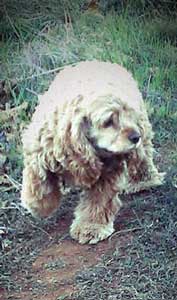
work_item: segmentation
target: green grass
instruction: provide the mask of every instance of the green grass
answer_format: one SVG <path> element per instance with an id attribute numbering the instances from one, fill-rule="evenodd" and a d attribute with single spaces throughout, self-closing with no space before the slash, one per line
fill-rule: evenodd
<path id="1" fill-rule="evenodd" d="M 43 22 L 40 15 L 35 21 L 29 32 L 26 23 L 31 22 L 31 16 L 23 23 L 21 19 L 15 19 L 11 35 L 1 43 L 0 51 L 1 65 L 0 80 L 6 80 L 11 90 L 11 96 L 8 101 L 12 107 L 19 105 L 25 101 L 29 102 L 28 111 L 24 114 L 18 116 L 17 123 L 17 133 L 19 124 L 30 118 L 37 102 L 37 94 L 42 92 L 47 89 L 52 79 L 56 73 L 51 71 L 68 64 L 87 59 L 89 60 L 96 59 L 110 61 L 121 64 L 130 70 L 136 78 L 148 104 L 150 117 L 153 124 L 154 131 L 156 132 L 155 141 L 157 147 L 163 143 L 173 143 L 177 142 L 177 94 L 176 90 L 177 82 L 177 49 L 174 42 L 161 36 L 153 27 L 159 19 L 155 15 L 153 19 L 148 17 L 130 16 L 127 11 L 119 15 L 113 12 L 104 16 L 100 14 L 82 13 L 73 17 L 72 23 L 68 26 L 59 19 L 58 21 L 54 18 L 55 22 L 51 21 L 51 15 Z M 8 153 L 8 159 L 19 163 L 20 168 L 10 168 L 12 175 L 19 179 L 21 175 L 21 168 L 20 149 L 12 155 L 12 151 Z M 10 143 L 16 145 L 12 148 L 17 148 L 17 144 L 20 139 L 15 137 L 10 140 Z M 20 36 L 15 36 L 14 27 L 20 32 Z M 11 89 L 11 82 L 15 80 L 16 84 Z"/>
<path id="2" fill-rule="evenodd" d="M 155 144 L 162 157 L 156 157 L 161 169 L 167 171 L 167 180 L 165 186 L 157 191 L 137 196 L 133 200 L 131 209 L 136 212 L 134 220 L 125 224 L 125 229 L 140 226 L 141 230 L 134 233 L 130 241 L 127 237 L 127 242 L 120 249 L 118 234 L 118 242 L 114 251 L 109 257 L 105 257 L 102 263 L 94 268 L 76 276 L 79 291 L 76 299 L 135 299 L 139 300 L 174 299 L 176 256 L 175 252 L 176 248 L 176 171 L 177 157 L 176 153 L 177 133 L 177 48 L 175 11 L 169 21 L 169 10 L 162 10 L 163 14 L 155 9 L 151 12 L 145 8 L 145 1 L 125 1 L 125 6 L 119 4 L 117 11 L 111 10 L 105 15 L 107 1 L 99 1 L 99 7 L 103 8 L 98 13 L 83 11 L 88 1 L 59 1 L 33 0 L 29 2 L 22 0 L 17 2 L 8 0 L 0 4 L 2 15 L 0 23 L 0 81 L 5 81 L 7 96 L 1 109 L 8 105 L 15 108 L 27 100 L 28 109 L 20 113 L 14 121 L 10 120 L 5 123 L 0 121 L 0 129 L 5 134 L 6 140 L 0 139 L 0 150 L 6 158 L 0 176 L 4 172 L 16 180 L 21 181 L 22 159 L 20 136 L 20 126 L 26 124 L 29 120 L 37 102 L 37 94 L 45 91 L 58 70 L 65 65 L 88 59 L 96 59 L 115 62 L 121 64 L 131 71 L 138 82 L 147 105 L 155 133 Z M 2 221 L 0 225 L 15 228 L 15 236 L 9 232 L 5 238 L 14 250 L 18 239 L 18 245 L 28 242 L 27 250 L 23 250 L 23 258 L 16 251 L 17 261 L 24 261 L 28 253 L 34 251 L 35 244 L 30 244 L 32 235 L 35 242 L 41 231 L 35 232 L 35 226 L 28 228 L 20 212 L 13 210 L 1 210 L 1 207 L 19 205 L 19 195 L 13 187 L 9 192 L 5 185 L 0 192 L 0 214 Z M 7 279 L 12 271 L 19 266 L 15 262 L 12 267 L 8 261 L 8 250 L 2 249 L 3 272 L 0 276 L 1 281 L 7 281 L 6 286 L 11 286 Z M 144 209 L 145 204 L 152 206 L 152 209 Z M 25 224 L 19 230 L 19 221 Z M 66 23 L 67 18 L 71 18 L 71 23 Z"/>
<path id="3" fill-rule="evenodd" d="M 35 17 L 35 21 L 31 26 L 32 14 L 34 11 L 33 5 L 27 19 L 25 15 L 15 19 L 10 19 L 11 34 L 1 42 L 0 52 L 2 72 L 0 74 L 0 79 L 16 80 L 17 82 L 19 93 L 13 93 L 13 99 L 15 106 L 27 99 L 31 105 L 36 102 L 36 98 L 34 94 L 45 90 L 48 86 L 50 81 L 53 77 L 48 71 L 68 64 L 87 59 L 94 59 L 107 60 L 119 63 L 123 65 L 132 71 L 139 84 L 141 89 L 147 97 L 154 109 L 153 118 L 174 120 L 176 117 L 176 106 L 177 66 L 177 51 L 174 39 L 163 38 L 160 31 L 156 30 L 157 24 L 167 22 L 167 18 L 160 20 L 159 16 L 147 17 L 136 15 L 130 17 L 127 10 L 119 16 L 117 13 L 110 13 L 106 16 L 87 13 L 78 13 L 70 19 L 74 20 L 70 26 L 63 23 L 64 11 L 60 12 L 60 17 L 58 20 L 56 15 L 51 12 L 55 4 L 52 1 L 50 15 L 46 15 L 45 6 L 42 9 L 42 3 L 40 14 Z M 170 21 L 169 37 L 171 37 L 170 33 L 174 30 L 176 24 L 175 19 Z M 159 103 L 161 107 L 159 110 Z"/>

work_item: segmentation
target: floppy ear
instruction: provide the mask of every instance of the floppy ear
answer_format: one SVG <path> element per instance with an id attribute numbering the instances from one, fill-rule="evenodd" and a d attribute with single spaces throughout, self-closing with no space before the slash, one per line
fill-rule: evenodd
<path id="1" fill-rule="evenodd" d="M 69 111 L 66 112 L 67 118 L 67 123 L 65 123 L 65 128 L 63 128 L 63 132 L 61 142 L 64 155 L 64 162 L 65 166 L 71 173 L 74 177 L 75 183 L 79 185 L 83 185 L 87 187 L 91 187 L 98 179 L 101 175 L 102 163 L 96 155 L 93 147 L 87 138 L 87 136 L 91 123 L 86 115 L 85 110 L 83 106 L 81 108 L 80 104 L 84 98 L 81 96 L 79 96 L 70 103 Z"/>
<path id="2" fill-rule="evenodd" d="M 140 129 L 143 140 L 143 142 L 147 143 L 145 142 L 148 140 L 149 142 L 149 140 L 151 141 L 154 135 L 153 130 L 152 132 L 152 127 L 150 122 L 148 116 L 145 105 L 143 104 L 142 103 L 141 109 L 142 111 L 140 117 L 139 115 L 139 120 L 138 124 Z"/>
<path id="3" fill-rule="evenodd" d="M 136 192 L 140 190 L 146 189 L 150 187 L 162 184 L 163 174 L 159 173 L 153 161 L 153 157 L 154 149 L 152 142 L 153 134 L 152 127 L 149 121 L 147 113 L 145 108 L 143 105 L 142 109 L 142 113 L 139 119 L 138 124 L 141 132 L 142 138 L 142 142 L 140 146 L 133 152 L 129 154 L 127 160 L 127 164 L 129 176 L 129 180 L 130 184 L 129 186 L 129 190 Z"/>

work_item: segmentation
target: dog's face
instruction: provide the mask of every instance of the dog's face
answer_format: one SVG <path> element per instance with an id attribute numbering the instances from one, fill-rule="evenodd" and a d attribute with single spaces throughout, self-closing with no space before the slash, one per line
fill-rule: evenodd
<path id="1" fill-rule="evenodd" d="M 128 153 L 133 150 L 143 145 L 142 141 L 146 139 L 147 134 L 145 126 L 148 128 L 149 136 L 151 136 L 151 128 L 148 123 L 146 113 L 143 113 L 143 105 L 140 103 L 139 107 L 125 104 L 115 97 L 108 95 L 104 97 L 96 97 L 95 99 L 89 101 L 81 95 L 78 95 L 68 107 L 67 113 L 63 115 L 65 123 L 61 125 L 59 145 L 61 143 L 63 152 L 66 153 L 65 158 L 67 158 L 68 168 L 76 180 L 86 186 L 89 187 L 99 179 L 104 165 L 105 159 L 109 158 L 113 159 L 115 156 Z M 61 154 L 56 152 L 55 157 Z"/>
<path id="2" fill-rule="evenodd" d="M 96 100 L 90 105 L 89 112 L 89 117 L 91 121 L 91 124 L 89 132 L 91 140 L 94 144 L 97 149 L 104 152 L 105 151 L 115 154 L 127 153 L 136 148 L 140 146 L 141 142 L 142 134 L 139 125 L 138 126 L 139 114 L 134 109 L 127 106 L 117 99 L 110 96 L 110 97 L 101 98 Z"/>

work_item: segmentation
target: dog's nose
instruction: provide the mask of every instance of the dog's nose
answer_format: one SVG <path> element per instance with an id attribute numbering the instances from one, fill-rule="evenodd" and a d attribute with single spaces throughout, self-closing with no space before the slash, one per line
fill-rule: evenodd
<path id="1" fill-rule="evenodd" d="M 133 144 L 137 144 L 139 142 L 140 138 L 141 137 L 139 133 L 135 131 L 133 131 L 129 134 L 128 138 Z"/>

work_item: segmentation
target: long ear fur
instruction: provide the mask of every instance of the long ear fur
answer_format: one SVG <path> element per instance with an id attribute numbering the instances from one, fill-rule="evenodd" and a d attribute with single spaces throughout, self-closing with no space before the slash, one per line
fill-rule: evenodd
<path id="1" fill-rule="evenodd" d="M 139 152 L 140 160 L 144 158 L 144 157 L 148 157 L 151 159 L 153 159 L 153 149 L 152 140 L 154 135 L 151 124 L 149 120 L 147 112 L 144 104 L 142 104 L 142 112 L 140 118 L 139 116 L 139 120 L 138 124 L 141 132 L 142 139 L 142 143 L 143 147 L 139 148 L 142 150 L 140 151 Z M 142 154 L 142 158 L 141 156 Z"/>
<path id="2" fill-rule="evenodd" d="M 62 138 L 60 141 L 62 146 L 63 158 L 66 169 L 74 176 L 75 182 L 76 184 L 81 185 L 88 187 L 92 186 L 98 179 L 100 176 L 102 167 L 102 163 L 96 155 L 94 150 L 87 138 L 87 134 L 89 123 L 84 111 L 84 107 L 83 109 L 80 105 L 83 99 L 82 95 L 75 98 L 70 105 L 69 110 L 66 111 L 65 118 L 67 115 L 67 122 L 63 128 Z"/>
<path id="3" fill-rule="evenodd" d="M 144 106 L 142 109 L 142 114 L 139 120 L 139 127 L 141 131 L 142 139 L 142 144 L 134 151 L 129 155 L 127 161 L 127 165 L 129 177 L 129 185 L 130 185 L 128 190 L 132 192 L 136 192 L 140 190 L 146 189 L 150 187 L 162 184 L 163 179 L 164 175 L 159 173 L 153 161 L 153 156 L 154 150 L 152 142 L 153 135 L 152 127 L 149 121 L 147 113 Z"/>

